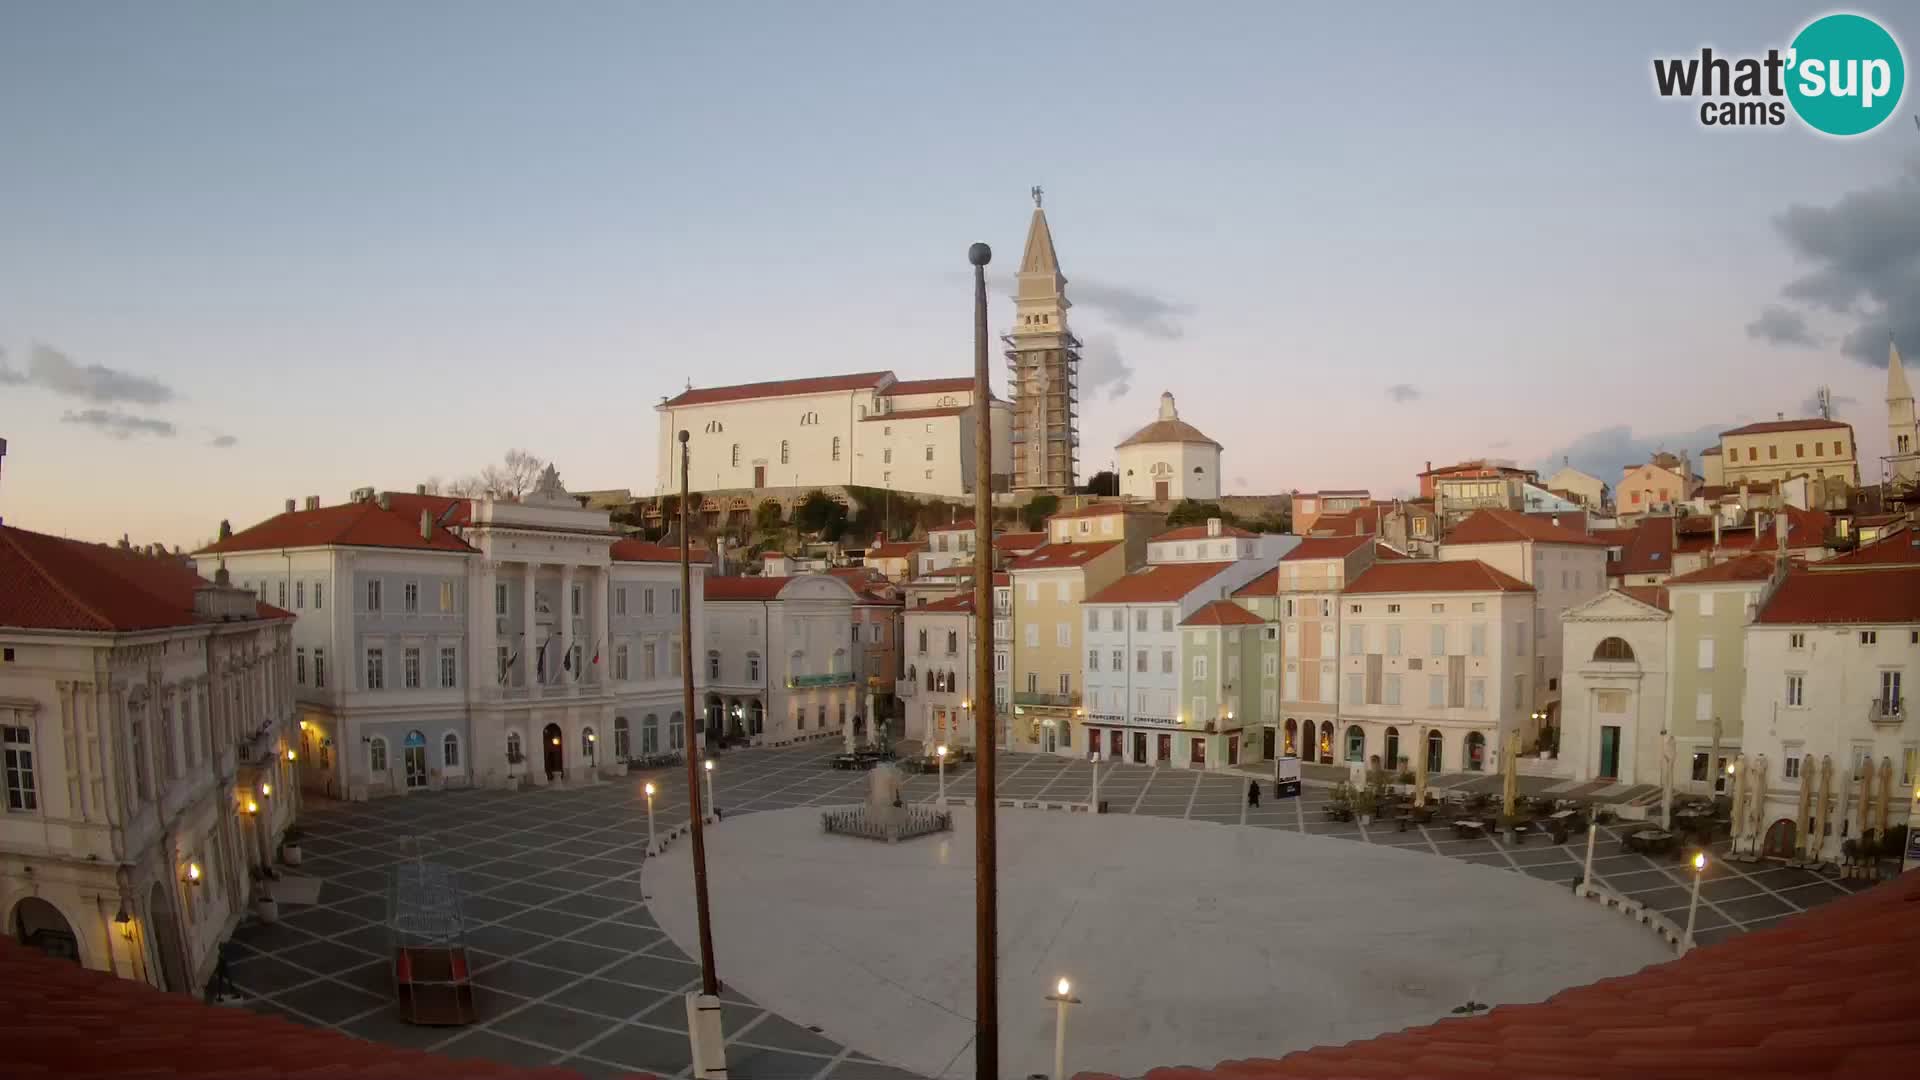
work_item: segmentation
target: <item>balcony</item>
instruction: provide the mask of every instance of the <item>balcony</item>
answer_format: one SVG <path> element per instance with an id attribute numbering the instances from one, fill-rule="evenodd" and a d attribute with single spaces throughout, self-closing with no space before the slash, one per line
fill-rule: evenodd
<path id="1" fill-rule="evenodd" d="M 792 675 L 787 678 L 785 685 L 791 689 L 831 687 L 854 684 L 855 675 L 851 671 L 845 672 L 810 675 Z"/>
<path id="2" fill-rule="evenodd" d="M 1076 707 L 1080 704 L 1081 697 L 1080 693 L 1055 693 L 1020 691 L 1013 694 L 1014 704 L 1023 706 Z"/>
<path id="3" fill-rule="evenodd" d="M 1868 719 L 1870 723 L 1880 726 L 1895 726 L 1900 724 L 1905 718 L 1904 698 L 1875 698 L 1868 702 Z"/>

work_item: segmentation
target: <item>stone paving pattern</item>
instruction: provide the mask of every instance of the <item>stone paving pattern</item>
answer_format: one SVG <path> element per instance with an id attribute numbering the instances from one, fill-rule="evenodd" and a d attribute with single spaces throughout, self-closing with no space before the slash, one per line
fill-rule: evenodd
<path id="1" fill-rule="evenodd" d="M 464 790 L 346 805 L 307 796 L 303 873 L 323 881 L 317 905 L 286 908 L 275 926 L 250 920 L 238 930 L 233 976 L 253 1009 L 379 1041 L 531 1066 L 561 1064 L 591 1076 L 644 1072 L 672 1078 L 691 1074 L 683 995 L 699 983 L 699 966 L 661 932 L 648 911 L 640 877 L 648 829 L 642 782 L 654 779 L 656 825 L 662 835 L 688 820 L 684 770 L 521 793 Z M 1490 840 L 1458 841 L 1448 828 L 1341 823 L 1325 820 L 1326 789 L 1308 786 L 1300 798 L 1247 807 L 1245 775 L 1110 764 L 1101 766 L 1101 795 L 1112 813 L 1184 818 L 1235 827 L 1286 829 L 1353 842 L 1396 845 L 1568 884 L 1579 874 L 1585 838 L 1560 846 L 1541 838 L 1516 848 Z M 395 1015 L 385 920 L 388 870 L 416 845 L 461 875 L 481 1022 L 462 1028 L 414 1027 Z M 825 1080 L 910 1080 L 906 1072 L 886 1066 L 728 991 L 723 993 L 729 1065 L 735 1077 Z M 729 753 L 717 760 L 714 796 L 725 814 L 863 800 L 867 777 L 829 768 L 837 743 Z M 1773 864 L 1730 864 L 1716 859 L 1705 873 L 1696 928 L 1701 944 L 1758 928 L 1868 886 Z M 1690 872 L 1678 859 L 1658 860 L 1623 851 L 1615 831 L 1602 826 L 1595 851 L 1596 878 L 1684 924 Z M 996 788 L 1001 798 L 1084 803 L 1092 790 L 1089 763 L 1035 754 L 999 759 Z M 949 794 L 970 797 L 976 781 L 972 766 L 958 764 L 946 773 Z M 938 779 L 928 774 L 908 781 L 908 799 L 933 799 Z"/>

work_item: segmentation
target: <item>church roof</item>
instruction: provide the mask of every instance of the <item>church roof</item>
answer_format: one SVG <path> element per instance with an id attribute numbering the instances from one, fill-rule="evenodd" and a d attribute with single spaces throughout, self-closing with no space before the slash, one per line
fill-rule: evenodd
<path id="1" fill-rule="evenodd" d="M 1887 393 L 1888 403 L 1913 397 L 1896 344 L 1890 336 L 1889 345 L 1889 355 Z"/>
<path id="2" fill-rule="evenodd" d="M 1060 270 L 1059 264 L 1048 222 L 1043 210 L 1036 205 L 1031 220 L 1019 273 L 1045 273 L 1058 274 Z"/>
<path id="3" fill-rule="evenodd" d="M 775 398 L 879 388 L 893 374 L 887 370 L 835 376 L 780 380 L 706 388 L 690 388 L 678 395 L 661 403 L 661 407 L 682 407 L 767 398 Z"/>
<path id="4" fill-rule="evenodd" d="M 1173 419 L 1169 420 L 1158 420 L 1143 427 L 1117 445 L 1124 447 L 1136 445 L 1182 443 L 1210 445 L 1218 449 L 1221 445 L 1184 420 Z"/>

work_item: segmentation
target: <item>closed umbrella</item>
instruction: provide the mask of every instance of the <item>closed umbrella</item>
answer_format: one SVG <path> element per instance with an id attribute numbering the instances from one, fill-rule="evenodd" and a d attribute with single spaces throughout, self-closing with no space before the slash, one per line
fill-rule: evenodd
<path id="1" fill-rule="evenodd" d="M 1814 761 L 1810 756 L 1803 756 L 1801 760 L 1800 775 L 1800 785 L 1797 814 L 1795 819 L 1796 845 L 1801 857 L 1805 858 L 1811 856 L 1810 845 L 1812 833 L 1809 817 L 1811 809 L 1813 779 L 1816 768 Z"/>
<path id="2" fill-rule="evenodd" d="M 1517 729 L 1509 736 L 1504 765 L 1504 812 L 1509 818 L 1515 814 L 1517 794 L 1517 760 L 1519 755 L 1520 735 Z"/>
<path id="3" fill-rule="evenodd" d="M 1884 757 L 1881 765 L 1880 776 L 1880 788 L 1877 823 L 1878 835 L 1884 838 L 1889 828 L 1890 806 L 1892 789 L 1892 763 L 1890 757 Z"/>
<path id="4" fill-rule="evenodd" d="M 1766 824 L 1766 803 L 1768 762 L 1764 755 L 1759 755 L 1752 764 L 1749 781 L 1752 789 L 1752 852 L 1757 856 L 1760 852 Z"/>
<path id="5" fill-rule="evenodd" d="M 1870 827 L 1875 770 L 1870 757 L 1865 757 L 1860 767 L 1861 775 L 1860 779 L 1861 787 L 1857 815 L 1852 832 L 1855 836 L 1863 839 Z"/>
<path id="6" fill-rule="evenodd" d="M 1423 726 L 1418 729 L 1415 747 L 1416 766 L 1415 773 L 1415 795 L 1414 804 L 1416 808 L 1425 807 L 1428 773 L 1428 759 L 1426 730 Z"/>
<path id="7" fill-rule="evenodd" d="M 1730 842 L 1733 850 L 1737 851 L 1744 828 L 1745 787 L 1746 781 L 1744 759 L 1737 755 L 1732 763 L 1732 785 L 1729 806 Z"/>
<path id="8" fill-rule="evenodd" d="M 1823 756 L 1820 763 L 1819 789 L 1816 800 L 1812 824 L 1810 828 L 1809 859 L 1818 863 L 1823 856 L 1826 832 L 1830 827 L 1830 814 L 1833 772 L 1832 761 L 1829 756 Z"/>

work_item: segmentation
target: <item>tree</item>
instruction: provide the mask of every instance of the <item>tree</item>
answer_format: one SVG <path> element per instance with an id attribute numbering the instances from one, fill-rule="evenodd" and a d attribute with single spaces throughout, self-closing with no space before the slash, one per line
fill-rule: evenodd
<path id="1" fill-rule="evenodd" d="M 817 488 L 809 493 L 795 506 L 792 517 L 793 524 L 803 532 L 815 534 L 826 540 L 837 539 L 844 530 L 847 523 L 847 508 Z"/>
<path id="2" fill-rule="evenodd" d="M 754 527 L 761 532 L 775 532 L 781 529 L 783 522 L 783 512 L 778 500 L 769 498 L 763 501 L 755 511 Z"/>
<path id="3" fill-rule="evenodd" d="M 1044 528 L 1045 519 L 1057 511 L 1059 504 L 1058 496 L 1048 493 L 1034 496 L 1022 510 L 1022 519 L 1028 531 L 1038 531 Z"/>
<path id="4" fill-rule="evenodd" d="M 1207 502 L 1199 502 L 1189 499 L 1184 499 L 1168 514 L 1167 523 L 1169 527 L 1177 527 L 1195 524 L 1204 524 L 1208 519 L 1217 518 L 1227 525 L 1238 524 L 1236 517 L 1229 511 L 1223 510 L 1217 503 Z"/>
<path id="5" fill-rule="evenodd" d="M 1119 495 L 1119 476 L 1111 470 L 1102 470 L 1092 475 L 1086 484 L 1079 489 L 1082 494 L 1113 497 Z"/>
<path id="6" fill-rule="evenodd" d="M 219 522 L 218 535 L 218 539 L 222 541 L 232 538 L 233 530 L 229 520 L 223 519 Z"/>
<path id="7" fill-rule="evenodd" d="M 524 449 L 510 449 L 504 456 L 502 463 L 496 466 L 491 465 L 482 470 L 480 479 L 485 488 L 500 497 L 520 498 L 531 492 L 547 463 Z"/>

